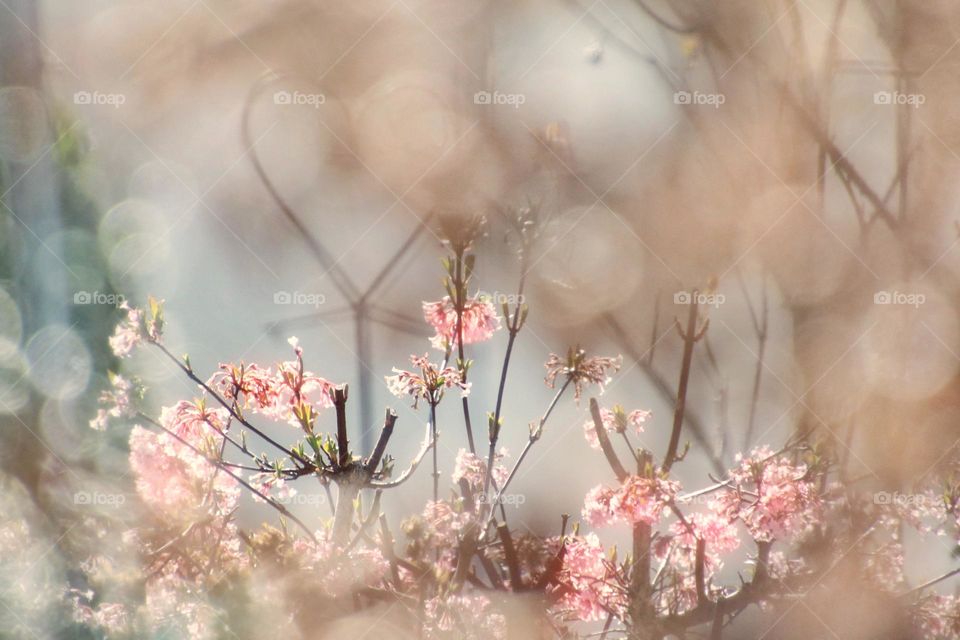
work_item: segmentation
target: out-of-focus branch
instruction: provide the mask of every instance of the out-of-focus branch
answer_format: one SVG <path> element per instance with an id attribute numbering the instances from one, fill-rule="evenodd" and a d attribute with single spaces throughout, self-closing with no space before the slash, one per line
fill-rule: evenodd
<path id="1" fill-rule="evenodd" d="M 589 404 L 594 426 L 601 449 L 615 475 L 619 481 L 623 482 L 629 475 L 619 459 L 610 441 L 605 427 L 604 427 L 599 405 L 596 398 L 591 398 Z"/>
<path id="2" fill-rule="evenodd" d="M 676 397 L 676 393 L 671 386 L 656 369 L 646 362 L 645 355 L 640 353 L 634 346 L 627 332 L 617 320 L 610 314 L 605 314 L 601 317 L 611 329 L 619 347 L 631 358 L 650 380 L 657 392 L 666 400 L 672 403 Z M 688 431 L 707 456 L 716 475 L 726 475 L 726 468 L 721 459 L 717 457 L 709 443 L 705 428 L 696 415 L 689 411 L 685 411 L 684 418 Z"/>
<path id="3" fill-rule="evenodd" d="M 327 250 L 308 229 L 298 214 L 279 192 L 269 176 L 254 145 L 250 125 L 252 110 L 257 98 L 261 95 L 274 83 L 285 76 L 271 72 L 260 78 L 251 88 L 244 103 L 241 123 L 241 133 L 244 147 L 248 150 L 255 172 L 271 198 L 284 216 L 295 228 L 323 268 L 330 276 L 334 284 L 343 296 L 353 304 L 362 297 L 360 291 Z"/>
<path id="4" fill-rule="evenodd" d="M 662 465 L 664 472 L 669 472 L 673 464 L 679 459 L 678 450 L 683 423 L 687 391 L 692 361 L 693 349 L 695 344 L 704 334 L 707 328 L 706 322 L 701 330 L 697 328 L 698 316 L 698 299 L 699 291 L 694 289 L 692 293 L 686 329 L 681 329 L 677 323 L 678 330 L 684 342 L 684 346 L 672 431 L 666 454 Z"/>

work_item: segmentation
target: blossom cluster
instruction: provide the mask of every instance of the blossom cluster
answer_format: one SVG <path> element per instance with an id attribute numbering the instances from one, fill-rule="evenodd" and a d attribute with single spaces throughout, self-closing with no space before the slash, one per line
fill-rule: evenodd
<path id="1" fill-rule="evenodd" d="M 788 535 L 795 535 L 818 520 L 821 500 L 806 464 L 794 464 L 786 456 L 776 454 L 766 447 L 754 449 L 747 457 L 738 455 L 739 466 L 731 471 L 729 485 L 720 492 L 715 508 L 731 520 L 737 519 L 744 524 L 755 540 L 768 541 Z"/>
<path id="2" fill-rule="evenodd" d="M 632 525 L 643 523 L 654 525 L 658 523 L 664 510 L 675 498 L 679 489 L 678 483 L 656 474 L 653 478 L 630 474 L 616 489 L 601 484 L 590 490 L 585 499 L 583 514 L 584 519 L 596 528 L 618 523 Z"/>
<path id="3" fill-rule="evenodd" d="M 629 426 L 638 435 L 643 433 L 645 423 L 651 418 L 651 412 L 639 409 L 626 413 L 622 406 L 616 405 L 611 409 L 601 408 L 600 413 L 603 426 L 610 434 L 624 434 Z M 601 448 L 594 421 L 590 419 L 583 423 L 584 436 L 591 447 L 597 451 Z"/>
<path id="4" fill-rule="evenodd" d="M 458 312 L 457 306 L 448 295 L 438 301 L 422 303 L 424 319 L 435 331 L 435 335 L 429 339 L 433 347 L 442 351 L 459 344 L 461 334 L 465 345 L 486 341 L 493 336 L 494 332 L 500 329 L 501 322 L 493 302 L 479 294 L 464 301 L 462 311 Z"/>
<path id="5" fill-rule="evenodd" d="M 287 423 L 296 427 L 304 426 L 304 407 L 309 406 L 313 415 L 317 410 L 331 407 L 333 383 L 304 369 L 303 365 L 302 348 L 296 338 L 291 338 L 289 342 L 294 349 L 295 360 L 281 362 L 274 367 L 263 368 L 255 364 L 220 364 L 220 370 L 211 377 L 208 384 L 223 395 L 227 400 L 236 401 L 241 409 L 250 411 L 271 420 Z"/>
<path id="6" fill-rule="evenodd" d="M 411 356 L 412 370 L 395 369 L 385 382 L 394 396 L 428 404 L 432 414 L 426 441 L 406 473 L 393 480 L 393 461 L 380 445 L 366 458 L 344 452 L 345 389 L 306 369 L 301 346 L 291 338 L 295 357 L 268 367 L 255 363 L 224 364 L 203 383 L 186 360 L 180 366 L 201 389 L 201 397 L 166 405 L 154 421 L 136 410 L 141 385 L 129 376 L 113 375 L 91 427 L 102 431 L 113 419 L 131 419 L 129 462 L 138 497 L 149 515 L 123 539 L 146 563 L 139 604 L 99 599 L 91 589 L 69 588 L 64 595 L 76 621 L 107 635 L 177 633 L 186 637 L 216 637 L 223 611 L 205 595 L 226 585 L 270 590 L 270 599 L 309 602 L 289 615 L 313 623 L 310 607 L 322 607 L 324 617 L 383 603 L 403 603 L 421 636 L 429 640 L 505 638 L 511 621 L 507 597 L 536 591 L 541 604 L 534 627 L 572 638 L 601 624 L 623 636 L 644 625 L 709 618 L 722 600 L 742 596 L 746 605 L 776 606 L 778 593 L 796 594 L 824 577 L 802 550 L 812 539 L 840 558 L 853 540 L 860 545 L 857 570 L 892 597 L 906 590 L 902 528 L 907 524 L 923 535 L 956 536 L 960 490 L 924 489 L 922 502 L 870 504 L 855 497 L 848 487 L 829 482 L 829 465 L 806 445 L 775 450 L 763 446 L 736 457 L 733 468 L 705 488 L 683 495 L 672 465 L 683 457 L 668 453 L 658 466 L 652 451 L 635 448 L 631 438 L 652 429 L 652 414 L 644 409 L 604 408 L 591 399 L 592 418 L 582 425 L 589 448 L 600 451 L 619 481 L 595 486 L 585 494 L 579 521 L 571 524 L 564 515 L 560 536 L 509 528 L 507 510 L 492 497 L 503 498 L 527 452 L 544 434 L 544 424 L 568 387 L 577 401 L 591 384 L 602 393 L 622 359 L 588 355 L 579 347 L 548 358 L 546 384 L 558 390 L 511 471 L 504 466 L 508 452 L 497 443 L 499 408 L 492 416 L 488 456 L 473 446 L 459 449 L 440 493 L 436 409 L 447 391 L 460 390 L 464 413 L 469 415 L 468 362 L 460 357 L 451 365 L 452 347 L 487 341 L 501 325 L 491 302 L 477 295 L 458 308 L 449 296 L 423 306 L 424 318 L 436 333 L 430 342 L 445 353 L 443 362 L 431 362 L 427 354 Z M 403 544 L 398 548 L 380 503 L 385 491 L 408 478 L 429 451 L 433 452 L 434 496 L 402 522 Z M 905 607 L 926 638 L 960 637 L 960 608 L 953 597 L 923 591 Z M 121 358 L 143 342 L 159 346 L 162 310 L 155 303 L 147 313 L 130 307 L 110 343 Z M 309 528 L 286 508 L 299 478 L 318 480 L 331 501 L 332 518 Z M 244 487 L 256 500 L 280 512 L 280 528 L 242 529 L 237 519 Z M 288 449 L 254 426 L 255 419 L 298 427 L 300 440 Z M 724 586 L 721 569 L 746 553 L 753 580 Z M 860 519 L 874 523 L 865 535 L 827 538 L 826 522 L 852 524 Z M 277 459 L 249 448 L 246 437 L 255 433 L 285 455 Z M 337 436 L 322 434 L 323 409 L 337 407 Z M 628 552 L 600 536 L 632 536 Z M 636 473 L 629 473 L 616 456 L 626 445 Z M 388 411 L 381 442 L 388 441 L 396 415 Z M 226 452 L 244 458 L 234 463 Z"/>

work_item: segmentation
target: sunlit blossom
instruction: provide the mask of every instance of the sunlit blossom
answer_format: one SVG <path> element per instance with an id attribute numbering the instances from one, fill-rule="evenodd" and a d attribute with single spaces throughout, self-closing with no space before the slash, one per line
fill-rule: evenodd
<path id="1" fill-rule="evenodd" d="M 440 350 L 444 350 L 449 347 L 458 345 L 460 334 L 462 334 L 464 344 L 483 342 L 491 338 L 501 325 L 494 303 L 486 298 L 479 295 L 465 300 L 459 324 L 456 306 L 448 295 L 436 302 L 423 302 L 424 319 L 434 328 L 435 334 L 430 340 L 433 347 Z"/>

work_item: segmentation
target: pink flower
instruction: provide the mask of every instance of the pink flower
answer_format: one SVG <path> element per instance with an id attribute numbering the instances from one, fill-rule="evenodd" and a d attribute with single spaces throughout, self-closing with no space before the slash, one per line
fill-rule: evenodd
<path id="1" fill-rule="evenodd" d="M 313 409 L 332 407 L 331 392 L 335 384 L 304 369 L 301 348 L 295 338 L 290 338 L 290 344 L 294 347 L 295 359 L 279 363 L 276 368 L 263 368 L 255 364 L 244 365 L 221 364 L 219 372 L 210 379 L 209 384 L 229 400 L 238 400 L 242 407 L 267 418 L 287 423 L 293 426 L 303 426 L 296 409 L 308 405 Z"/>
<path id="2" fill-rule="evenodd" d="M 807 465 L 795 465 L 784 455 L 775 455 L 766 446 L 753 450 L 748 458 L 737 455 L 741 465 L 730 472 L 730 479 L 736 488 L 724 490 L 719 496 L 714 507 L 720 514 L 729 519 L 739 518 L 757 541 L 768 541 L 798 532 L 817 518 L 821 505 L 815 484 L 807 479 Z"/>
<path id="3" fill-rule="evenodd" d="M 627 605 L 626 591 L 623 577 L 607 556 L 595 533 L 582 537 L 576 536 L 563 539 L 562 566 L 555 584 L 548 590 L 555 603 L 554 608 L 564 617 L 588 621 L 604 620 L 611 613 L 622 616 Z"/>
<path id="4" fill-rule="evenodd" d="M 158 512 L 161 517 L 179 521 L 211 512 L 217 515 L 224 515 L 233 511 L 236 507 L 240 494 L 238 485 L 233 478 L 219 470 L 196 452 L 166 433 L 156 433 L 135 425 L 130 434 L 130 464 L 136 480 L 137 491 L 143 501 Z M 179 427 L 187 438 L 195 427 L 199 436 L 199 424 L 186 422 Z"/>
<path id="5" fill-rule="evenodd" d="M 389 564 L 377 547 L 356 546 L 346 551 L 331 540 L 331 532 L 326 528 L 315 533 L 316 543 L 308 539 L 296 538 L 292 545 L 295 558 L 301 569 L 309 575 L 314 576 L 325 594 L 334 598 L 350 598 L 359 590 L 367 588 L 378 588 L 389 571 Z"/>
<path id="6" fill-rule="evenodd" d="M 226 430 L 230 415 L 226 409 L 221 408 L 213 410 L 208 410 L 203 402 L 193 402 L 181 401 L 171 407 L 164 407 L 161 411 L 159 420 L 160 424 L 195 447 L 202 448 L 208 438 Z"/>
<path id="7" fill-rule="evenodd" d="M 145 336 L 143 310 L 131 307 L 124 301 L 119 307 L 126 312 L 126 317 L 115 329 L 114 334 L 109 339 L 110 346 L 115 356 L 119 358 L 127 358 L 135 348 L 141 344 Z"/>
<path id="8" fill-rule="evenodd" d="M 611 411 L 601 407 L 600 412 L 603 425 L 609 433 L 624 433 L 628 426 L 632 427 L 638 435 L 643 432 L 645 422 L 650 418 L 651 412 L 638 409 L 626 414 L 622 406 L 616 404 Z M 594 423 L 592 418 L 586 421 L 583 426 L 585 438 L 592 449 L 600 450 L 600 446 Z"/>
<path id="9" fill-rule="evenodd" d="M 676 563 L 691 571 L 695 566 L 696 550 L 699 539 L 704 541 L 706 571 L 712 574 L 720 565 L 720 557 L 737 549 L 740 544 L 740 539 L 735 525 L 723 517 L 713 512 L 696 512 L 685 516 L 685 522 L 677 521 L 671 525 L 672 540 L 678 547 L 673 557 Z"/>
<path id="10" fill-rule="evenodd" d="M 136 413 L 131 396 L 141 393 L 140 386 L 117 374 L 110 374 L 111 388 L 103 391 L 100 396 L 98 401 L 101 406 L 95 418 L 88 423 L 91 428 L 101 431 L 105 430 L 110 419 L 115 418 L 129 418 L 134 417 Z"/>
<path id="11" fill-rule="evenodd" d="M 425 629 L 427 639 L 456 637 L 465 640 L 502 640 L 506 638 L 507 621 L 504 615 L 494 610 L 489 599 L 482 594 L 462 592 L 458 595 L 438 596 L 426 601 L 424 605 Z"/>
<path id="12" fill-rule="evenodd" d="M 265 495 L 281 502 L 287 501 L 297 494 L 296 489 L 288 485 L 284 478 L 280 477 L 276 472 L 261 472 L 259 473 L 251 474 L 248 479 L 250 485 Z M 252 494 L 252 498 L 256 502 L 264 504 L 265 500 L 256 494 Z"/>
<path id="13" fill-rule="evenodd" d="M 632 525 L 643 522 L 654 526 L 659 520 L 664 508 L 676 495 L 679 489 L 678 483 L 658 477 L 654 478 L 647 478 L 631 474 L 622 484 L 609 503 L 614 518 Z"/>
<path id="14" fill-rule="evenodd" d="M 919 600 L 916 604 L 912 605 L 914 622 L 924 639 L 937 640 L 944 638 L 954 638 L 960 635 L 960 600 L 954 595 L 947 595 L 931 594 Z"/>
<path id="15" fill-rule="evenodd" d="M 406 396 L 414 397 L 414 407 L 421 398 L 433 405 L 438 403 L 443 394 L 443 389 L 460 388 L 463 396 L 469 395 L 469 384 L 462 382 L 461 375 L 457 370 L 450 367 L 441 368 L 429 362 L 428 354 L 421 356 L 411 356 L 411 362 L 420 369 L 420 374 L 405 370 L 393 369 L 396 375 L 385 377 L 388 388 L 395 396 L 402 398 Z"/>
<path id="16" fill-rule="evenodd" d="M 604 485 L 598 485 L 592 489 L 586 494 L 582 514 L 583 518 L 594 528 L 604 527 L 614 523 L 615 519 L 611 507 L 611 502 L 617 491 Z"/>
<path id="17" fill-rule="evenodd" d="M 607 372 L 617 372 L 622 365 L 622 355 L 615 358 L 607 357 L 587 357 L 584 350 L 570 348 L 565 360 L 556 354 L 551 353 L 545 365 L 547 372 L 545 382 L 550 388 L 554 388 L 558 377 L 563 377 L 573 384 L 575 389 L 575 400 L 579 403 L 583 388 L 587 384 L 597 384 L 602 395 L 605 386 L 611 379 Z"/>
<path id="18" fill-rule="evenodd" d="M 128 357 L 136 347 L 146 340 L 156 342 L 160 341 L 163 324 L 162 300 L 156 300 L 151 297 L 149 301 L 150 311 L 149 316 L 139 309 L 132 307 L 125 301 L 118 305 L 120 309 L 126 311 L 126 317 L 117 326 L 113 335 L 108 340 L 115 357 L 122 358 Z"/>
<path id="19" fill-rule="evenodd" d="M 486 460 L 461 448 L 457 454 L 452 478 L 453 484 L 459 484 L 461 479 L 466 480 L 473 490 L 482 489 L 485 483 L 485 478 L 487 471 L 487 464 Z M 507 469 L 497 462 L 506 457 L 508 451 L 503 447 L 495 457 L 494 462 L 493 477 L 500 487 L 505 480 L 508 473 Z"/>
<path id="20" fill-rule="evenodd" d="M 676 495 L 679 489 L 679 483 L 661 477 L 649 478 L 631 474 L 616 490 L 602 485 L 595 487 L 586 495 L 583 516 L 592 526 L 598 527 L 618 523 L 625 523 L 631 526 L 643 522 L 654 526 L 659 520 L 663 510 Z"/>
<path id="21" fill-rule="evenodd" d="M 205 513 L 223 516 L 233 511 L 239 499 L 239 486 L 235 479 L 220 470 L 204 456 L 216 457 L 215 438 L 226 429 L 229 415 L 225 409 L 209 410 L 202 404 L 182 401 L 173 406 L 162 408 L 159 423 L 170 432 L 156 433 L 135 425 L 130 435 L 130 464 L 135 477 L 138 494 L 149 505 L 168 517 L 178 520 Z"/>
<path id="22" fill-rule="evenodd" d="M 101 603 L 94 612 L 94 619 L 95 623 L 110 635 L 119 634 L 127 630 L 130 620 L 129 612 L 124 604 L 118 603 Z"/>
<path id="23" fill-rule="evenodd" d="M 478 295 L 465 301 L 460 324 L 464 344 L 469 344 L 486 341 L 500 328 L 500 319 L 492 302 L 484 297 Z M 423 302 L 424 319 L 434 328 L 436 333 L 430 340 L 433 347 L 442 351 L 459 343 L 457 312 L 454 304 L 448 295 L 438 302 Z"/>

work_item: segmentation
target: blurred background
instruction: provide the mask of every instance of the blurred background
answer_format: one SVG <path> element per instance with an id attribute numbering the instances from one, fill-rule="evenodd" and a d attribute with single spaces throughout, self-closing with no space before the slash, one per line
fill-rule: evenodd
<path id="1" fill-rule="evenodd" d="M 509 376 L 502 443 L 516 455 L 553 393 L 542 384 L 546 357 L 578 344 L 594 355 L 624 355 L 624 365 L 600 401 L 653 411 L 641 444 L 661 454 L 669 437 L 682 345 L 674 326 L 698 291 L 710 326 L 695 355 L 684 435 L 694 446 L 677 473 L 688 490 L 708 484 L 748 448 L 808 433 L 848 461 L 851 476 L 893 492 L 953 461 L 958 434 L 960 339 L 958 317 L 960 124 L 954 116 L 960 75 L 960 7 L 947 0 L 601 0 L 443 1 L 437 0 L 273 1 L 0 0 L 0 453 L 6 509 L 31 521 L 42 574 L 71 552 L 77 524 L 104 512 L 120 521 L 133 517 L 114 505 L 78 505 L 77 492 L 131 493 L 123 430 L 98 433 L 87 428 L 108 370 L 118 368 L 106 346 L 120 297 L 141 305 L 149 294 L 166 301 L 170 350 L 190 354 L 195 370 L 212 373 L 220 362 L 272 362 L 289 358 L 288 336 L 299 336 L 309 370 L 351 386 L 350 421 L 359 449 L 389 405 L 401 414 L 392 450 L 401 465 L 419 448 L 426 414 L 389 395 L 382 378 L 429 348 L 419 302 L 441 298 L 442 228 L 469 214 L 487 218 L 474 285 L 491 294 L 514 295 L 521 272 L 504 218 L 525 207 L 539 211 L 541 239 L 530 261 L 525 300 L 531 309 Z M 543 534 L 559 531 L 559 513 L 579 514 L 583 493 L 610 474 L 581 436 L 587 404 L 563 403 L 513 485 L 526 499 L 513 524 Z M 471 350 L 474 423 L 493 408 L 507 332 Z M 148 382 L 156 409 L 197 391 L 147 349 L 124 365 Z M 448 402 L 440 416 L 444 473 L 466 442 L 457 404 Z M 429 473 L 420 473 L 388 506 L 398 514 L 418 509 L 428 492 Z M 947 542 L 923 553 L 918 580 L 950 557 Z M 299 511 L 316 522 L 327 506 L 305 501 Z M 248 503 L 242 517 L 253 522 L 268 515 Z"/>

